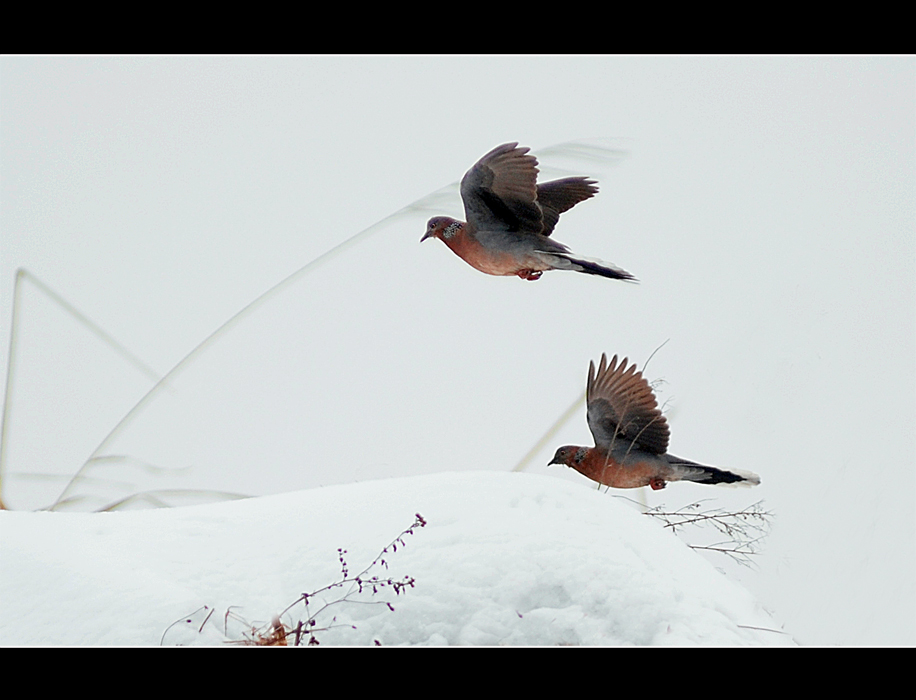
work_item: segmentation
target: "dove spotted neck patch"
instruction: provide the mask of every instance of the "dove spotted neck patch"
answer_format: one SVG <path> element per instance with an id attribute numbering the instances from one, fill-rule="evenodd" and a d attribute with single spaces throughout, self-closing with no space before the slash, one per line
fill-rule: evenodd
<path id="1" fill-rule="evenodd" d="M 442 233 L 442 237 L 445 239 L 448 239 L 455 235 L 460 229 L 462 225 L 460 221 L 455 221 L 450 224 L 446 226 Z"/>

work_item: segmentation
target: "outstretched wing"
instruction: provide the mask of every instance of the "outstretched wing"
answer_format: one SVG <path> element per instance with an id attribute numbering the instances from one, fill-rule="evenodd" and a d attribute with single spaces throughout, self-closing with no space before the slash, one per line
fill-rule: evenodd
<path id="1" fill-rule="evenodd" d="M 586 395 L 588 425 L 594 437 L 596 446 L 609 450 L 617 440 L 627 445 L 634 443 L 641 449 L 658 454 L 666 454 L 669 440 L 669 428 L 667 422 L 658 407 L 656 399 L 647 381 L 633 364 L 628 369 L 626 357 L 618 366 L 616 354 L 609 366 L 603 353 L 596 373 L 594 362 L 590 363 Z"/>
<path id="2" fill-rule="evenodd" d="M 542 213 L 536 201 L 538 194 L 536 182 L 538 170 L 536 157 L 528 155 L 529 147 L 518 147 L 517 141 L 498 146 L 481 158 L 463 177 L 460 188 L 467 220 L 477 230 L 508 231 L 522 233 L 540 233 L 544 227 Z"/>
<path id="3" fill-rule="evenodd" d="M 543 183 L 537 186 L 537 202 L 540 207 L 543 218 L 543 227 L 542 234 L 548 237 L 552 233 L 561 213 L 565 212 L 580 202 L 592 197 L 599 191 L 595 181 L 585 177 L 570 177 Z"/>

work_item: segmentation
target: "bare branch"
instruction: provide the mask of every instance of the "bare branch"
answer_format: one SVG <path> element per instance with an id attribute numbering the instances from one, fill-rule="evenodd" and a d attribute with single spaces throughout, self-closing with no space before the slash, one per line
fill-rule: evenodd
<path id="1" fill-rule="evenodd" d="M 660 520 L 674 532 L 688 525 L 701 527 L 710 526 L 728 538 L 726 541 L 705 545 L 687 544 L 693 549 L 719 552 L 728 556 L 743 565 L 750 565 L 749 557 L 759 553 L 762 541 L 769 533 L 773 513 L 763 509 L 763 501 L 759 501 L 741 510 L 733 511 L 722 509 L 701 510 L 704 501 L 701 500 L 673 511 L 665 511 L 663 505 L 646 510 L 645 514 Z"/>
<path id="2" fill-rule="evenodd" d="M 397 552 L 398 546 L 406 546 L 405 537 L 428 523 L 418 512 L 413 523 L 383 548 L 371 563 L 355 575 L 350 575 L 346 558 L 347 550 L 341 548 L 337 549 L 341 570 L 340 579 L 321 588 L 303 594 L 268 622 L 252 624 L 232 611 L 232 606 L 227 608 L 224 618 L 224 636 L 228 636 L 228 622 L 230 618 L 243 624 L 245 628 L 241 639 L 231 640 L 231 644 L 259 646 L 299 646 L 304 643 L 312 647 L 319 644 L 315 633 L 346 626 L 356 629 L 353 625 L 335 624 L 336 616 L 320 627 L 316 619 L 332 606 L 344 603 L 355 603 L 371 605 L 384 605 L 393 611 L 391 602 L 383 600 L 361 600 L 354 597 L 367 591 L 373 596 L 387 588 L 398 595 L 413 587 L 416 581 L 410 576 L 381 578 L 377 575 L 369 575 L 374 567 L 382 566 L 388 568 L 387 555 Z M 347 590 L 331 602 L 324 602 L 315 610 L 310 609 L 310 602 L 318 595 L 339 588 Z M 281 618 L 301 603 L 304 608 L 304 616 L 291 625 L 285 624 Z M 169 626 L 166 631 L 177 624 L 192 622 L 187 616 Z M 212 609 L 197 632 L 200 633 L 212 614 Z M 208 607 L 203 605 L 197 612 Z"/>

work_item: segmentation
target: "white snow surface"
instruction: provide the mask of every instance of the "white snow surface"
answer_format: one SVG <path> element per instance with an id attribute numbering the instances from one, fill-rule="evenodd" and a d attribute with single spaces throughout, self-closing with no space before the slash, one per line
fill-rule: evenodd
<path id="1" fill-rule="evenodd" d="M 376 565 L 366 576 L 415 578 L 414 586 L 397 595 L 389 588 L 357 595 L 316 615 L 318 642 L 323 645 L 790 645 L 796 642 L 752 597 L 662 525 L 611 494 L 550 476 L 481 471 L 451 472 L 333 486 L 201 506 L 107 513 L 0 512 L 0 643 L 8 645 L 213 645 L 241 639 L 250 628 L 265 625 L 298 597 L 341 579 L 340 547 L 351 576 L 363 569 L 420 514 L 428 522 L 383 556 L 389 568 Z M 311 611 L 342 597 L 346 589 L 334 588 L 313 600 Z M 290 627 L 306 616 L 301 602 L 281 618 Z"/>

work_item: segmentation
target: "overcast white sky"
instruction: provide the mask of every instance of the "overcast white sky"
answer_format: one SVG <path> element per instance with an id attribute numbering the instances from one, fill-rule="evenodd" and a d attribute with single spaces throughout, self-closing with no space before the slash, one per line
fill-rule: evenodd
<path id="1" fill-rule="evenodd" d="M 738 575 L 806 643 L 915 643 L 916 535 L 914 456 L 916 421 L 916 60 L 912 57 L 2 57 L 0 76 L 0 351 L 6 373 L 15 270 L 23 266 L 163 374 L 211 332 L 261 293 L 317 256 L 411 203 L 457 180 L 477 158 L 500 142 L 519 141 L 537 151 L 588 138 L 629 152 L 615 163 L 555 152 L 541 162 L 597 177 L 602 192 L 563 216 L 554 236 L 580 254 L 609 260 L 638 276 L 638 285 L 556 271 L 533 283 L 478 274 L 435 240 L 419 244 L 429 210 L 404 214 L 273 297 L 174 378 L 103 453 L 131 457 L 111 466 L 124 488 L 212 488 L 256 494 L 391 476 L 465 469 L 510 470 L 582 391 L 589 359 L 618 352 L 641 364 L 666 340 L 646 371 L 667 406 L 675 455 L 761 474 L 761 487 L 737 492 L 679 483 L 647 498 L 675 506 L 708 496 L 733 505 L 764 498 L 777 516 L 758 570 Z M 3 497 L 12 508 L 39 507 L 54 499 L 66 481 L 38 481 L 27 474 L 71 475 L 147 389 L 150 382 L 27 282 L 21 299 L 20 336 Z M 579 476 L 546 464 L 558 444 L 590 442 L 583 408 L 535 458 L 530 470 L 572 480 Z M 139 463 L 187 468 L 180 476 L 136 472 Z M 114 493 L 112 483 L 84 482 L 78 493 Z M 461 214 L 455 194 L 436 213 Z"/>

